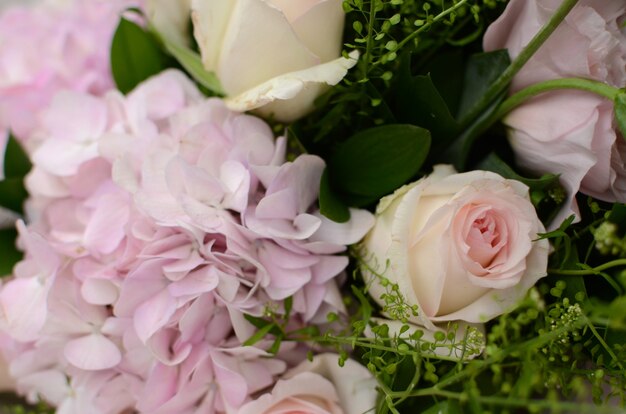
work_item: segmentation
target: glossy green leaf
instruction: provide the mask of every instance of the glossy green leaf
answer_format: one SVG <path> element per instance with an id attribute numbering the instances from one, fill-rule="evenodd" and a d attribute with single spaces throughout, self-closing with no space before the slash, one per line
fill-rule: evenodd
<path id="1" fill-rule="evenodd" d="M 129 92 L 143 81 L 167 68 L 169 59 L 161 49 L 155 37 L 132 21 L 122 18 L 114 35 L 111 46 L 111 70 L 118 89 L 125 94 Z"/>
<path id="2" fill-rule="evenodd" d="M 4 157 L 4 174 L 5 178 L 22 178 L 31 170 L 32 165 L 27 155 L 17 140 L 10 134 L 6 147 Z"/>
<path id="3" fill-rule="evenodd" d="M 464 117 L 483 96 L 492 83 L 499 77 L 510 64 L 510 58 L 507 50 L 497 50 L 495 51 L 477 54 L 470 57 L 467 64 L 464 80 L 464 86 L 457 118 L 462 120 Z"/>
<path id="4" fill-rule="evenodd" d="M 2 229 L 0 232 L 0 250 L 3 254 L 0 254 L 0 277 L 10 275 L 15 264 L 22 258 L 23 254 L 17 250 L 15 243 L 17 236 L 17 231 L 14 229 Z"/>
<path id="5" fill-rule="evenodd" d="M 331 180 L 335 188 L 350 195 L 378 198 L 391 192 L 416 176 L 428 154 L 431 140 L 429 130 L 415 126 L 404 124 L 393 124 L 364 130 L 354 135 L 338 146 L 337 150 L 331 155 L 328 166 Z"/>
<path id="6" fill-rule="evenodd" d="M 347 206 L 332 191 L 328 175 L 328 170 L 325 170 L 321 177 L 319 199 L 320 212 L 326 217 L 333 221 L 341 223 L 346 222 L 350 219 L 350 212 Z"/>
<path id="7" fill-rule="evenodd" d="M 615 118 L 617 122 L 618 127 L 621 132 L 623 138 L 626 139 L 626 91 L 621 91 L 616 97 L 614 102 Z"/>

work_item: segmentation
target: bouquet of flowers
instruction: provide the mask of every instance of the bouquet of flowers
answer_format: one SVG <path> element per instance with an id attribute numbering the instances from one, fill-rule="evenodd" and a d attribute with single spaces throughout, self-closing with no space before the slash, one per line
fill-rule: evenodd
<path id="1" fill-rule="evenodd" d="M 0 14 L 0 243 L 0 352 L 0 412 L 83 414 L 277 414 L 626 412 L 626 2 L 622 0 L 36 0 L 25 5 L 5 5 Z"/>

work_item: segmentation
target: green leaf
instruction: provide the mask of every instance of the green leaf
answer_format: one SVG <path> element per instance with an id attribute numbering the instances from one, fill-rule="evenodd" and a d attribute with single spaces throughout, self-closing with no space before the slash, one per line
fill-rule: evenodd
<path id="1" fill-rule="evenodd" d="M 507 50 L 500 50 L 492 52 L 477 54 L 470 57 L 466 69 L 464 80 L 464 88 L 457 117 L 462 128 L 462 132 L 446 150 L 443 159 L 454 164 L 457 170 L 463 171 L 472 147 L 475 141 L 483 132 L 484 124 L 506 95 L 506 90 L 494 98 L 488 108 L 474 119 L 466 119 L 473 108 L 480 102 L 491 85 L 509 65 L 510 59 Z"/>
<path id="2" fill-rule="evenodd" d="M 272 329 L 276 327 L 277 326 L 273 323 L 269 323 L 261 328 L 245 341 L 243 342 L 243 346 L 249 346 L 253 345 L 263 339 Z"/>
<path id="3" fill-rule="evenodd" d="M 288 319 L 291 313 L 293 306 L 293 296 L 290 296 L 284 299 L 284 305 L 285 319 Z"/>
<path id="4" fill-rule="evenodd" d="M 463 86 L 464 70 L 466 61 L 466 57 L 461 49 L 454 48 L 453 50 L 441 51 L 425 58 L 420 55 L 420 60 L 425 63 L 420 72 L 422 74 L 429 74 L 439 94 L 443 99 L 451 114 L 455 114 L 458 112 Z"/>
<path id="5" fill-rule="evenodd" d="M 280 335 L 284 335 L 284 333 L 281 328 L 281 327 L 272 322 L 262 318 L 253 316 L 248 314 L 244 314 L 244 318 L 259 330 L 262 330 L 266 328 L 266 326 L 271 325 L 271 328 L 269 328 L 269 333 L 276 336 Z"/>
<path id="6" fill-rule="evenodd" d="M 623 138 L 626 139 L 626 91 L 621 91 L 623 92 L 618 93 L 616 97 L 614 102 L 615 114 L 615 118 L 617 122 L 618 127 L 621 132 Z"/>
<path id="7" fill-rule="evenodd" d="M 325 169 L 321 177 L 319 198 L 320 212 L 329 219 L 340 223 L 347 222 L 350 218 L 350 212 L 348 208 L 333 192 L 331 188 L 327 169 Z"/>
<path id="8" fill-rule="evenodd" d="M 32 165 L 27 155 L 17 140 L 10 134 L 6 147 L 4 157 L 4 174 L 5 178 L 22 178 L 31 170 Z"/>
<path id="9" fill-rule="evenodd" d="M 23 206 L 24 200 L 29 196 L 23 184 L 23 178 L 8 178 L 0 182 L 0 206 L 4 207 L 17 213 L 22 214 L 23 212 Z"/>
<path id="10" fill-rule="evenodd" d="M 391 124 L 362 131 L 350 137 L 343 143 L 338 145 L 337 150 L 331 155 L 328 165 L 330 178 L 335 188 L 347 194 L 365 197 L 379 198 L 393 191 L 404 184 L 416 175 L 424 162 L 429 151 L 431 139 L 429 131 L 416 126 L 404 124 Z"/>
<path id="11" fill-rule="evenodd" d="M 114 79 L 118 88 L 122 93 L 127 94 L 140 83 L 150 77 L 157 74 L 168 67 L 168 58 L 161 49 L 155 37 L 132 21 L 122 18 L 114 35 L 111 46 L 111 68 Z"/>
<path id="12" fill-rule="evenodd" d="M 386 101 L 398 122 L 415 125 L 429 130 L 432 137 L 432 152 L 437 153 L 443 150 L 457 134 L 458 124 L 452 115 L 447 105 L 429 75 L 412 76 L 409 68 L 410 58 L 405 58 L 398 74 L 394 76 L 395 82 L 388 95 Z"/>
<path id="13" fill-rule="evenodd" d="M 258 317 L 253 316 L 248 314 L 244 314 L 244 318 L 250 323 L 258 329 L 260 329 L 267 325 L 271 323 L 265 319 Z"/>
<path id="14" fill-rule="evenodd" d="M 464 117 L 483 96 L 492 83 L 499 77 L 510 64 L 510 58 L 507 50 L 503 49 L 474 55 L 469 58 L 464 79 L 464 86 L 457 118 L 462 120 Z"/>
<path id="15" fill-rule="evenodd" d="M 283 338 L 282 335 L 280 335 L 276 337 L 273 343 L 267 351 L 269 353 L 273 355 L 278 354 L 276 353 L 280 350 L 280 346 L 282 343 Z"/>
<path id="16" fill-rule="evenodd" d="M 626 232 L 626 204 L 618 203 L 614 203 L 607 219 L 609 221 L 619 226 L 622 231 Z"/>
<path id="17" fill-rule="evenodd" d="M 478 164 L 478 169 L 495 172 L 505 178 L 519 181 L 525 184 L 532 190 L 537 190 L 546 189 L 559 184 L 559 175 L 555 174 L 546 174 L 539 178 L 534 179 L 530 178 L 526 178 L 518 174 L 506 163 L 494 153 L 490 153 L 487 157 Z"/>
<path id="18" fill-rule="evenodd" d="M 224 95 L 224 92 L 218 79 L 214 73 L 206 70 L 203 65 L 199 54 L 184 46 L 166 39 L 162 39 L 166 49 L 180 64 L 188 73 L 193 79 L 216 95 Z"/>
<path id="19" fill-rule="evenodd" d="M 10 275 L 15 264 L 22 259 L 23 254 L 17 250 L 15 243 L 17 236 L 17 231 L 14 229 L 2 229 L 0 232 L 0 250 L 3 254 L 0 254 L 0 276 Z"/>

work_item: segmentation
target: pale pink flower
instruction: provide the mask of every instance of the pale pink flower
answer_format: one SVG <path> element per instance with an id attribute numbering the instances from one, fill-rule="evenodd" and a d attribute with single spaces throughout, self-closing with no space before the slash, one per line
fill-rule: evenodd
<path id="1" fill-rule="evenodd" d="M 418 314 L 410 317 L 410 321 L 433 331 L 437 329 L 436 324 L 459 320 L 474 323 L 485 322 L 513 308 L 536 282 L 547 274 L 549 243 L 545 239 L 537 240 L 538 235 L 545 231 L 529 198 L 528 188 L 518 181 L 507 180 L 496 174 L 485 171 L 458 173 L 449 165 L 437 165 L 432 174 L 399 189 L 379 202 L 376 225 L 361 243 L 369 265 L 363 267 L 364 275 L 372 284 L 369 292 L 378 303 L 384 305 L 385 286 L 379 275 L 398 285 L 400 293 L 408 305 L 419 307 Z"/>
<path id="2" fill-rule="evenodd" d="M 72 0 L 64 4 L 45 2 L 30 6 L 9 8 L 0 15 L 0 54 L 2 58 L 0 65 L 0 130 L 11 129 L 20 140 L 27 140 L 37 122 L 39 111 L 48 105 L 54 95 L 61 89 L 69 89 L 99 95 L 113 87 L 109 63 L 110 44 L 121 12 L 131 5 L 138 5 L 139 1 L 115 0 L 111 1 L 91 0 Z"/>
<path id="3" fill-rule="evenodd" d="M 578 215 L 578 208 L 574 197 L 578 191 L 608 202 L 626 202 L 626 147 L 613 119 L 613 103 L 591 93 L 561 90 L 549 92 L 527 102 L 509 114 L 503 122 L 510 127 L 509 138 L 520 166 L 538 174 L 545 173 L 560 174 L 561 181 L 568 193 L 565 204 L 552 224 L 553 229 L 572 213 Z M 570 77 L 578 77 L 598 80 L 619 88 L 626 84 L 626 29 L 623 24 L 626 14 L 626 4 L 621 0 L 592 1 L 581 0 L 550 37 L 513 79 L 512 92 L 541 81 Z M 513 59 L 548 20 L 561 2 L 557 0 L 513 0 L 508 5 L 503 15 L 490 26 L 485 35 L 484 50 L 507 48 Z"/>
<path id="4" fill-rule="evenodd" d="M 332 354 L 321 354 L 315 356 L 313 361 L 304 361 L 300 365 L 289 371 L 275 385 L 270 393 L 263 394 L 257 399 L 246 404 L 239 409 L 238 414 L 277 414 L 295 412 L 305 414 L 360 414 L 374 410 L 376 403 L 377 394 L 375 389 L 376 381 L 368 370 L 354 360 L 347 360 L 341 368 L 338 363 L 338 355 Z"/>
<path id="5" fill-rule="evenodd" d="M 178 71 L 166 71 L 140 85 L 126 97 L 114 90 L 101 97 L 77 91 L 58 93 L 33 133 L 33 168 L 26 181 L 30 194 L 28 227 L 21 228 L 27 258 L 16 267 L 16 274 L 0 291 L 0 322 L 15 342 L 12 370 L 19 391 L 33 401 L 42 398 L 67 413 L 115 413 L 129 407 L 147 413 L 234 412 L 255 393 L 270 386 L 287 365 L 281 358 L 271 359 L 261 348 L 240 346 L 255 331 L 244 315 L 261 315 L 267 306 L 283 310 L 283 299 L 293 295 L 293 324 L 324 319 L 327 311 L 344 309 L 337 286 L 348 259 L 340 254 L 368 230 L 373 220 L 371 213 L 353 210 L 353 220 L 338 225 L 322 217 L 315 208 L 323 160 L 307 155 L 285 164 L 285 138 L 275 139 L 268 125 L 253 117 L 232 112 L 218 99 L 204 100 L 193 84 Z M 116 392 L 123 392 L 120 399 L 105 401 Z M 282 349 L 281 356 L 297 358 Z"/>

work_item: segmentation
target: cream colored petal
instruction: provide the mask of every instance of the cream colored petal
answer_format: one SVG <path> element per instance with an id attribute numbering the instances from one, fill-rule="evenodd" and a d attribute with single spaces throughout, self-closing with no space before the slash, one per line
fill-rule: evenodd
<path id="1" fill-rule="evenodd" d="M 372 412 L 376 404 L 377 395 L 376 388 L 377 383 L 375 379 L 368 369 L 354 360 L 350 359 L 346 359 L 344 366 L 339 366 L 338 361 L 339 355 L 330 353 L 315 355 L 312 361 L 305 360 L 285 374 L 284 378 L 291 378 L 299 374 L 306 372 L 310 372 L 318 374 L 329 380 L 335 387 L 340 402 L 345 414 L 359 414 Z"/>
<path id="2" fill-rule="evenodd" d="M 267 81 L 237 96 L 226 99 L 226 105 L 232 110 L 241 112 L 259 108 L 261 113 L 273 117 L 278 121 L 287 122 L 297 119 L 313 109 L 313 101 L 325 85 L 335 85 L 346 75 L 347 71 L 356 64 L 359 52 L 353 51 L 348 58 L 342 57 L 329 62 L 306 69 L 281 75 Z M 276 105 L 273 107 L 263 107 L 269 104 Z"/>
<path id="3" fill-rule="evenodd" d="M 194 31 L 194 36 L 200 49 L 203 63 L 207 70 L 215 72 L 218 67 L 219 60 L 223 39 L 230 21 L 232 12 L 238 1 L 236 0 L 191 0 L 191 15 Z M 166 2 L 169 0 L 162 0 Z"/>
<path id="4" fill-rule="evenodd" d="M 148 18 L 152 24 L 162 36 L 172 42 L 183 45 L 189 45 L 189 26 L 191 7 L 191 0 L 147 0 L 146 7 Z"/>
<path id="5" fill-rule="evenodd" d="M 334 59 L 340 56 L 342 45 L 342 38 L 345 18 L 345 14 L 342 7 L 342 0 L 327 0 L 320 2 L 305 13 L 296 19 L 291 21 L 292 26 L 302 43 L 307 46 L 309 50 L 320 58 L 323 63 Z M 281 0 L 284 2 L 289 0 Z"/>
<path id="6" fill-rule="evenodd" d="M 226 93 L 231 96 L 239 94 L 267 80 L 282 74 L 302 70 L 319 64 L 320 60 L 300 41 L 283 14 L 276 8 L 262 0 L 239 0 L 233 10 L 230 21 L 223 40 L 217 72 L 218 77 Z"/>
<path id="7" fill-rule="evenodd" d="M 286 17 L 289 22 L 293 22 L 301 16 L 306 13 L 315 6 L 321 3 L 326 2 L 326 0 L 296 0 L 298 1 L 290 0 L 266 0 L 266 2 L 281 10 Z M 340 2 L 343 0 L 339 0 Z"/>

